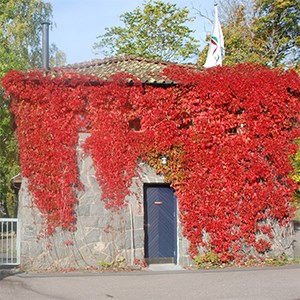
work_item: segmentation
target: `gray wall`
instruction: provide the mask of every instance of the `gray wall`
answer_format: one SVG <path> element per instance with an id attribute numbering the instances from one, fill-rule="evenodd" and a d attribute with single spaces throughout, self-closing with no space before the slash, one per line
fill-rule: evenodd
<path id="1" fill-rule="evenodd" d="M 139 165 L 140 176 L 134 178 L 131 190 L 132 194 L 128 199 L 128 206 L 116 212 L 105 209 L 104 204 L 100 199 L 101 190 L 96 179 L 92 159 L 84 154 L 81 146 L 86 138 L 87 134 L 80 134 L 79 143 L 77 150 L 78 156 L 78 164 L 80 172 L 80 177 L 85 189 L 78 194 L 78 204 L 76 208 L 77 222 L 77 230 L 73 232 L 59 231 L 50 237 L 39 236 L 41 232 L 43 219 L 33 203 L 27 188 L 27 180 L 23 179 L 19 200 L 19 209 L 18 216 L 20 221 L 21 253 L 21 268 L 28 270 L 52 269 L 57 270 L 73 268 L 82 269 L 92 266 L 99 266 L 99 262 L 111 262 L 120 256 L 124 257 L 128 265 L 132 265 L 135 259 L 144 259 L 144 225 L 143 187 L 144 183 L 164 183 L 163 178 L 155 174 L 154 170 L 144 164 Z M 190 260 L 188 251 L 189 243 L 181 234 L 181 229 L 178 221 L 178 263 L 182 265 L 190 265 Z M 72 241 L 73 245 L 66 245 L 65 241 Z"/>
<path id="2" fill-rule="evenodd" d="M 95 176 L 95 171 L 91 157 L 84 155 L 81 147 L 88 135 L 80 134 L 77 152 L 81 180 L 84 185 L 84 190 L 78 193 L 78 204 L 76 208 L 77 224 L 77 230 L 73 232 L 59 231 L 52 236 L 41 236 L 43 218 L 35 207 L 27 188 L 27 180 L 23 179 L 19 197 L 19 208 L 18 215 L 20 223 L 21 255 L 21 268 L 28 270 L 55 269 L 59 270 L 72 268 L 83 269 L 92 266 L 99 266 L 99 262 L 111 262 L 121 256 L 125 258 L 127 264 L 132 266 L 135 259 L 144 260 L 144 219 L 143 188 L 145 183 L 164 183 L 163 177 L 156 175 L 154 170 L 144 163 L 139 165 L 139 176 L 133 179 L 131 190 L 131 196 L 127 198 L 128 206 L 115 212 L 105 209 L 104 204 L 100 199 L 101 191 Z M 285 254 L 291 257 L 300 255 L 299 239 L 299 227 L 295 227 L 294 235 L 292 227 L 282 228 L 275 220 L 267 220 L 272 226 L 273 239 L 271 240 L 272 248 L 268 256 L 278 256 Z M 189 253 L 189 243 L 186 238 L 182 236 L 180 223 L 178 220 L 178 255 L 177 260 L 179 265 L 186 266 L 191 264 Z M 65 241 L 72 241 L 72 245 L 67 245 Z M 203 249 L 199 249 L 201 254 Z"/>
<path id="3" fill-rule="evenodd" d="M 300 223 L 299 221 L 295 221 L 293 222 L 294 228 L 294 241 L 293 245 L 294 255 L 296 257 L 300 257 Z"/>

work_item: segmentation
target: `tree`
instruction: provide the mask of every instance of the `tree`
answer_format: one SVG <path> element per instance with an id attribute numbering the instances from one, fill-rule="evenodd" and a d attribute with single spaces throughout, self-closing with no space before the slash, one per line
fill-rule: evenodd
<path id="1" fill-rule="evenodd" d="M 110 28 L 106 28 L 105 34 L 97 37 L 100 40 L 94 44 L 94 49 L 99 53 L 106 55 L 119 55 L 124 54 L 140 56 L 153 59 L 166 60 L 183 61 L 190 58 L 194 55 L 198 54 L 198 41 L 191 36 L 193 32 L 186 24 L 193 21 L 195 19 L 189 16 L 189 10 L 186 8 L 178 8 L 175 4 L 167 3 L 157 0 L 144 0 L 142 8 L 138 7 L 132 12 L 127 12 L 121 15 L 120 18 L 124 25 L 123 27 L 118 26 L 114 26 Z"/>
<path id="2" fill-rule="evenodd" d="M 227 0 L 225 4 L 223 1 L 219 8 L 219 12 L 223 34 L 225 39 L 225 47 L 226 57 L 224 63 L 227 65 L 232 65 L 247 61 L 256 61 L 260 58 L 253 52 L 248 50 L 251 49 L 253 42 L 253 36 L 251 24 L 252 20 L 251 21 L 253 7 L 245 0 Z M 200 53 L 197 64 L 201 66 L 204 64 L 208 50 L 208 44 Z M 198 9 L 198 13 L 204 18 L 205 16 Z M 207 36 L 207 41 L 210 41 L 210 36 Z"/>
<path id="3" fill-rule="evenodd" d="M 57 68 L 65 66 L 67 61 L 65 53 L 59 49 L 58 48 L 55 44 L 51 44 L 50 49 L 50 67 L 54 67 Z"/>
<path id="4" fill-rule="evenodd" d="M 51 5 L 40 0 L 2 0 L 0 3 L 0 79 L 11 69 L 27 70 L 28 69 L 41 66 L 41 49 L 40 45 L 41 35 L 41 21 L 52 19 L 52 10 Z M 13 215 L 14 209 L 14 196 L 10 188 L 10 181 L 19 171 L 17 144 L 12 127 L 12 122 L 8 105 L 3 100 L 3 95 L 0 93 L 0 198 L 0 205 L 5 215 Z"/>
<path id="5" fill-rule="evenodd" d="M 19 171 L 17 144 L 12 128 L 11 123 L 11 117 L 8 108 L 4 103 L 1 94 L 0 103 L 0 167 L 0 213 L 2 208 L 4 215 L 12 215 L 14 211 L 15 205 L 15 199 L 13 194 L 10 188 L 10 181 Z"/>
<path id="6" fill-rule="evenodd" d="M 292 161 L 294 169 L 294 174 L 291 176 L 298 185 L 298 189 L 295 194 L 295 205 L 298 210 L 296 214 L 298 216 L 296 216 L 299 222 L 300 220 L 300 137 L 297 142 L 299 147 L 299 149 L 296 155 L 292 156 Z"/>
<path id="7" fill-rule="evenodd" d="M 251 62 L 260 63 L 261 56 L 257 52 L 252 50 L 256 48 L 255 41 L 255 35 L 253 31 L 253 7 L 252 3 L 247 1 L 241 0 L 232 0 L 228 1 L 228 5 L 221 6 L 221 14 L 225 17 L 224 21 L 223 21 L 225 25 L 223 29 L 224 36 L 226 36 L 226 43 L 230 46 L 226 47 L 226 65 L 233 65 L 237 63 L 247 62 Z"/>
<path id="8" fill-rule="evenodd" d="M 260 52 L 267 64 L 276 67 L 283 64 L 286 65 L 294 65 L 299 63 L 300 57 L 300 4 L 299 0 L 255 0 L 254 11 L 255 13 L 253 26 L 256 34 L 255 38 L 259 43 L 261 50 Z"/>
<path id="9" fill-rule="evenodd" d="M 256 63 L 273 67 L 284 66 L 292 67 L 300 64 L 300 4 L 298 0 L 257 0 L 253 1 L 239 0 L 227 0 L 220 5 L 220 10 L 221 20 L 225 43 L 226 53 L 225 64 L 230 65 L 246 62 Z M 201 65 L 207 52 L 205 48 L 199 56 L 198 63 Z"/>

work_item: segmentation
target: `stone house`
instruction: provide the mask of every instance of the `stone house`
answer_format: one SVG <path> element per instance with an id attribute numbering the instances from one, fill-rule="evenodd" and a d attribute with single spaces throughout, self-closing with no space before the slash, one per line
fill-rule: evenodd
<path id="1" fill-rule="evenodd" d="M 147 263 L 169 263 L 182 266 L 188 266 L 192 263 L 189 250 L 189 241 L 183 236 L 179 218 L 177 200 L 171 187 L 167 184 L 162 176 L 156 174 L 155 170 L 141 162 L 138 168 L 139 175 L 134 178 L 130 189 L 131 194 L 127 199 L 128 205 L 116 212 L 105 208 L 105 204 L 100 200 L 102 191 L 96 178 L 92 157 L 84 155 L 83 145 L 89 134 L 81 131 L 78 138 L 77 157 L 80 179 L 84 186 L 83 190 L 78 192 L 77 197 L 78 203 L 75 208 L 76 216 L 76 228 L 74 232 L 58 230 L 53 236 L 40 236 L 43 220 L 39 212 L 35 207 L 28 189 L 28 181 L 23 177 L 19 195 L 18 215 L 20 224 L 21 252 L 21 268 L 30 270 L 51 269 L 61 270 L 90 268 L 105 262 L 109 263 L 121 258 L 129 265 L 141 264 L 145 259 Z M 154 87 L 167 88 L 175 84 L 172 80 L 160 74 L 164 69 L 173 64 L 129 56 L 121 56 L 67 66 L 67 69 L 83 74 L 92 75 L 105 80 L 111 75 L 123 72 L 131 74 L 140 79 L 143 85 L 150 85 Z M 295 241 L 294 248 L 289 246 L 289 256 L 299 255 L 299 242 Z M 298 241 L 300 230 L 295 227 Z M 293 241 L 289 240 L 284 243 L 291 245 Z M 191 64 L 190 68 L 195 68 Z"/>
<path id="2" fill-rule="evenodd" d="M 33 205 L 26 178 L 23 178 L 19 196 L 18 216 L 20 221 L 21 251 L 21 268 L 33 270 L 44 269 L 83 269 L 92 266 L 98 266 L 100 262 L 112 262 L 120 257 L 124 258 L 128 265 L 133 265 L 145 260 L 149 263 L 170 263 L 185 266 L 190 265 L 189 243 L 182 235 L 177 210 L 177 203 L 172 188 L 164 182 L 164 178 L 157 175 L 155 171 L 145 164 L 139 166 L 140 176 L 135 178 L 131 190 L 133 195 L 128 198 L 128 206 L 115 213 L 104 208 L 104 203 L 100 201 L 101 189 L 96 179 L 92 159 L 83 155 L 82 145 L 89 134 L 80 132 L 77 154 L 81 180 L 85 189 L 78 194 L 78 204 L 76 208 L 77 228 L 75 232 L 60 231 L 49 237 L 40 237 L 42 222 L 39 211 Z M 175 84 L 166 77 L 159 75 L 165 67 L 171 64 L 147 59 L 127 56 L 122 56 L 72 65 L 67 68 L 83 74 L 94 75 L 103 79 L 120 72 L 126 72 L 139 78 L 143 84 L 161 87 L 166 87 Z"/>

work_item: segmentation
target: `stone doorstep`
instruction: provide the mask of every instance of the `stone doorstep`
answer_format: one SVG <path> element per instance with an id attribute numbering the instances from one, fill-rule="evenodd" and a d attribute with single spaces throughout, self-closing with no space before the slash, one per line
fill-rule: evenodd
<path id="1" fill-rule="evenodd" d="M 182 266 L 173 264 L 150 264 L 148 268 L 149 271 L 180 271 L 185 270 Z"/>

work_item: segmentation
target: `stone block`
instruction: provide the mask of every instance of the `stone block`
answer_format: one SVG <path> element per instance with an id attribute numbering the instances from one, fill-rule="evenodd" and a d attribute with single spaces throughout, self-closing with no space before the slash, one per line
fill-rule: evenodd
<path id="1" fill-rule="evenodd" d="M 100 230 L 98 229 L 96 229 L 92 228 L 94 229 L 90 229 L 87 233 L 84 238 L 84 241 L 88 244 L 90 244 L 95 243 L 100 241 Z"/>
<path id="2" fill-rule="evenodd" d="M 136 248 L 134 252 L 134 258 L 137 259 L 144 260 L 145 256 L 144 247 L 142 248 Z"/>
<path id="3" fill-rule="evenodd" d="M 95 253 L 99 253 L 99 254 L 104 252 L 106 247 L 106 244 L 103 242 L 100 241 L 96 243 L 93 246 L 93 252 Z"/>
<path id="4" fill-rule="evenodd" d="M 112 216 L 106 212 L 105 213 L 104 215 L 99 217 L 98 220 L 98 227 L 103 229 L 105 231 L 110 231 L 110 228 L 114 226 L 113 225 Z"/>
<path id="5" fill-rule="evenodd" d="M 90 216 L 90 205 L 88 204 L 84 204 L 86 205 L 79 205 L 76 210 L 77 215 L 80 216 Z"/>
<path id="6" fill-rule="evenodd" d="M 91 204 L 100 203 L 99 205 L 103 204 L 100 201 L 99 194 L 94 192 L 90 190 L 89 191 L 85 191 L 85 192 L 78 196 L 78 205 Z"/>
<path id="7" fill-rule="evenodd" d="M 98 221 L 99 217 L 98 216 L 84 215 L 79 217 L 78 216 L 77 223 L 77 228 L 82 227 L 93 227 L 97 228 L 98 226 Z"/>
<path id="8" fill-rule="evenodd" d="M 136 230 L 140 229 L 144 230 L 144 216 L 140 215 L 136 215 L 134 219 L 134 229 Z"/>
<path id="9" fill-rule="evenodd" d="M 103 217 L 106 213 L 107 215 L 107 212 L 103 205 L 100 201 L 96 201 L 96 202 L 90 205 L 90 216 L 92 216 Z"/>
<path id="10" fill-rule="evenodd" d="M 300 222 L 298 221 L 294 221 L 294 233 L 293 240 L 294 240 L 293 244 L 294 256 L 299 257 L 300 257 Z"/>
<path id="11" fill-rule="evenodd" d="M 78 255 L 82 257 L 86 260 L 88 258 L 98 259 L 98 254 L 93 251 L 93 247 L 94 243 L 93 245 L 84 244 L 83 246 L 78 249 L 77 248 L 78 254 Z"/>
<path id="12" fill-rule="evenodd" d="M 182 253 L 184 255 L 189 255 L 189 244 L 190 244 L 188 240 L 184 237 L 180 237 L 178 241 L 178 245 L 179 253 Z"/>
<path id="13" fill-rule="evenodd" d="M 135 248 L 134 237 L 133 238 L 130 231 L 126 231 L 125 238 L 125 249 L 127 249 L 131 250 L 133 247 L 133 249 Z"/>
<path id="14" fill-rule="evenodd" d="M 193 265 L 193 263 L 189 255 L 182 255 L 179 257 L 179 261 L 176 263 L 183 267 L 188 267 Z"/>
<path id="15" fill-rule="evenodd" d="M 21 249 L 20 254 L 22 258 L 24 257 L 28 257 L 30 253 L 30 249 L 29 242 L 25 241 L 21 241 L 20 249 L 20 251 Z"/>
<path id="16" fill-rule="evenodd" d="M 35 228 L 32 226 L 27 226 L 23 228 L 23 230 L 22 234 L 25 240 L 36 240 L 37 236 L 36 228 Z"/>
<path id="17" fill-rule="evenodd" d="M 139 229 L 134 231 L 134 237 L 135 247 L 138 248 L 143 248 L 144 246 L 145 237 L 145 233 L 143 229 Z"/>
<path id="18" fill-rule="evenodd" d="M 82 152 L 80 156 L 81 168 L 81 172 L 85 177 L 88 174 L 95 174 L 95 169 L 93 167 L 93 161 L 91 156 L 83 153 Z"/>
<path id="19" fill-rule="evenodd" d="M 100 190 L 98 182 L 95 176 L 93 175 L 88 175 L 90 176 L 86 176 L 85 180 L 86 184 L 85 183 L 85 187 L 88 191 L 88 189 L 98 193 L 100 193 Z"/>
<path id="20" fill-rule="evenodd" d="M 53 255 L 52 256 L 56 257 L 56 259 L 60 259 L 65 258 L 70 256 L 74 256 L 74 247 L 73 245 L 69 245 L 55 244 L 54 246 L 53 244 L 51 251 L 49 252 Z"/>

